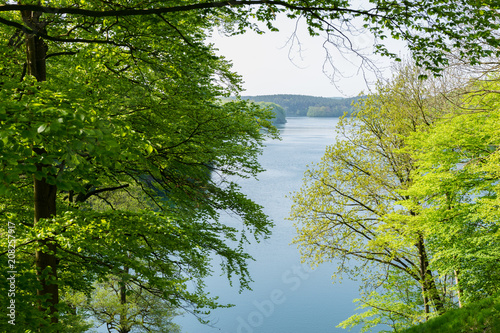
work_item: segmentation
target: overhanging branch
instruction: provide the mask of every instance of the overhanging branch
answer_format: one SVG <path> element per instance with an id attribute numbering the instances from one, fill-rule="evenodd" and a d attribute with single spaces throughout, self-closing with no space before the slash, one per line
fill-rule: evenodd
<path id="1" fill-rule="evenodd" d="M 122 185 L 114 187 L 105 188 L 94 190 L 80 196 L 80 194 L 77 198 L 76 201 L 79 202 L 83 202 L 87 200 L 90 197 L 94 195 L 97 195 L 104 192 L 114 191 L 120 189 L 126 188 L 130 185 L 129 184 L 125 184 L 123 185 Z"/>
<path id="2" fill-rule="evenodd" d="M 70 38 L 62 38 L 50 36 L 40 31 L 35 31 L 29 28 L 24 25 L 17 22 L 11 21 L 0 17 L 0 23 L 5 25 L 10 26 L 22 31 L 26 34 L 36 35 L 43 38 L 47 40 L 58 42 L 81 43 L 85 43 L 92 44 L 90 43 L 101 44 L 109 44 L 117 46 L 130 47 L 129 45 L 117 43 L 113 41 L 109 40 L 92 39 Z M 0 6 L 0 13 L 2 10 L 4 6 Z"/>
<path id="3" fill-rule="evenodd" d="M 47 59 L 51 57 L 67 55 L 75 55 L 79 52 L 68 51 L 70 52 L 63 52 L 53 53 L 46 55 L 45 59 Z"/>
<path id="4" fill-rule="evenodd" d="M 185 12 L 194 10 L 219 8 L 228 7 L 240 7 L 256 5 L 278 6 L 293 10 L 312 12 L 341 12 L 359 15 L 365 15 L 373 17 L 383 17 L 383 15 L 376 14 L 370 10 L 359 10 L 335 6 L 327 6 L 321 7 L 300 5 L 289 3 L 285 1 L 253 0 L 243 1 L 234 0 L 230 1 L 223 1 L 199 3 L 181 6 L 165 7 L 142 9 L 131 9 L 109 10 L 101 11 L 70 7 L 63 7 L 59 8 L 47 6 L 37 5 L 10 4 L 0 6 L 0 12 L 19 11 L 25 10 L 41 12 L 51 14 L 71 14 L 92 17 L 140 16 L 161 14 L 177 12 Z"/>

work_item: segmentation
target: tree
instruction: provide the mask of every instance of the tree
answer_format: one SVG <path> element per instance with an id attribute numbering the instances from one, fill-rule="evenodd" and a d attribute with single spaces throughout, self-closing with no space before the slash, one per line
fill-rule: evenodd
<path id="1" fill-rule="evenodd" d="M 336 260 L 337 266 L 334 275 L 346 274 L 354 278 L 361 275 L 363 279 L 361 308 L 371 308 L 367 312 L 354 316 L 341 325 L 345 327 L 363 324 L 365 329 L 382 322 L 397 329 L 425 320 L 432 315 L 443 313 L 448 306 L 449 295 L 441 290 L 441 285 L 450 282 L 439 278 L 439 274 L 430 268 L 432 253 L 428 250 L 426 235 L 418 226 L 412 223 L 412 217 L 418 212 L 402 207 L 400 202 L 408 198 L 401 192 L 412 184 L 413 157 L 401 150 L 406 147 L 405 138 L 412 133 L 419 131 L 420 126 L 429 126 L 438 117 L 448 112 L 453 105 L 451 101 L 436 91 L 437 85 L 419 80 L 422 72 L 412 67 L 401 67 L 390 83 L 379 87 L 378 92 L 360 101 L 351 119 L 342 118 L 337 129 L 338 134 L 336 143 L 328 147 L 322 161 L 306 173 L 302 189 L 294 195 L 291 217 L 297 224 L 297 236 L 293 241 L 299 246 L 303 259 L 315 265 Z"/>
<path id="2" fill-rule="evenodd" d="M 58 298 L 61 290 L 88 291 L 94 281 L 108 275 L 123 276 L 128 269 L 126 280 L 177 307 L 199 311 L 216 307 L 217 303 L 203 292 L 203 278 L 210 273 L 210 257 L 220 257 L 228 277 L 239 276 L 242 288 L 248 287 L 249 278 L 246 263 L 249 257 L 241 248 L 249 233 L 257 238 L 266 237 L 272 224 L 258 206 L 244 196 L 230 176 L 252 177 L 260 171 L 257 158 L 263 139 L 275 133 L 269 122 L 270 114 L 251 104 L 239 101 L 223 104 L 218 101 L 218 96 L 229 94 L 240 80 L 229 71 L 229 65 L 215 56 L 210 48 L 203 45 L 202 27 L 193 24 L 181 34 L 171 26 L 177 20 L 195 21 L 190 16 L 166 18 L 159 15 L 150 20 L 115 21 L 111 35 L 128 40 L 129 27 L 138 28 L 133 45 L 100 43 L 43 42 L 40 37 L 28 34 L 28 52 L 42 52 L 42 61 L 25 63 L 24 33 L 12 28 L 2 30 L 1 141 L 2 191 L 9 199 L 1 203 L 3 233 L 9 222 L 16 224 L 16 298 L 18 313 L 15 329 L 60 330 L 69 322 L 71 313 Z M 90 210 L 84 205 L 89 198 L 112 191 L 125 191 L 133 185 L 139 186 L 156 205 L 156 209 L 101 211 Z M 218 221 L 219 210 L 229 210 L 243 219 L 241 230 L 227 226 Z M 57 29 L 68 28 L 61 24 L 42 20 L 38 13 L 22 13 L 32 28 L 38 24 Z M 139 36 L 151 25 L 160 29 L 154 44 Z M 2 262 L 7 265 L 7 239 L 2 238 Z M 216 77 L 230 83 L 227 88 L 214 83 Z M 67 16 L 53 15 L 55 21 L 71 21 Z M 22 19 L 19 13 L 8 13 L 9 20 Z M 11 302 L 6 293 L 2 293 L 2 306 Z M 77 20 L 67 23 L 78 26 L 88 24 Z M 88 31 L 78 33 L 77 39 L 85 39 Z M 194 291 L 186 288 L 191 279 L 195 285 Z M 9 324 L 2 322 L 6 331 L 13 329 Z M 50 75 L 45 77 L 44 65 Z M 27 189 L 34 186 L 34 194 Z"/>
<path id="3" fill-rule="evenodd" d="M 257 105 L 261 106 L 261 107 L 269 109 L 273 114 L 273 123 L 276 124 L 283 124 L 287 122 L 286 119 L 286 113 L 283 107 L 275 103 L 269 102 L 258 102 Z"/>
<path id="4" fill-rule="evenodd" d="M 69 295 L 65 300 L 73 307 L 84 316 L 91 316 L 90 319 L 97 321 L 97 325 L 92 325 L 99 327 L 104 325 L 109 333 L 114 332 L 124 333 L 137 332 L 163 332 L 176 333 L 180 332 L 180 327 L 172 322 L 172 318 L 176 315 L 175 311 L 167 301 L 153 296 L 143 289 L 132 286 L 122 285 L 121 281 L 111 276 L 106 282 L 96 283 L 94 289 L 90 295 L 80 292 Z M 123 294 L 125 289 L 126 295 Z"/>
<path id="5" fill-rule="evenodd" d="M 432 265 L 444 274 L 454 277 L 456 281 L 455 289 L 460 297 L 461 305 L 476 301 L 499 292 L 499 249 L 498 234 L 499 230 L 498 201 L 498 141 L 498 73 L 490 73 L 482 79 L 474 82 L 467 94 L 462 95 L 462 107 L 436 123 L 426 133 L 414 133 L 409 141 L 411 152 L 417 162 L 413 184 L 406 193 L 414 199 L 403 204 L 419 211 L 415 220 L 428 235 L 430 247 L 435 254 Z"/>
<path id="6" fill-rule="evenodd" d="M 1 193 L 10 197 L 1 206 L 3 226 L 18 220 L 15 233 L 18 242 L 16 268 L 23 277 L 16 280 L 25 304 L 37 304 L 38 312 L 29 311 L 20 317 L 30 329 L 57 329 L 58 312 L 64 313 L 58 294 L 61 287 L 85 289 L 97 278 L 111 271 L 118 276 L 128 266 L 137 284 L 148 281 L 148 288 L 177 305 L 184 300 L 200 306 L 217 306 L 202 293 L 188 293 L 183 287 L 187 275 L 201 279 L 209 273 L 207 259 L 212 251 L 223 258 L 228 275 L 238 274 L 244 287 L 249 281 L 245 263 L 248 258 L 240 244 L 246 240 L 246 231 L 258 237 L 268 235 L 270 223 L 257 205 L 248 200 L 226 176 L 253 176 L 260 170 L 256 158 L 263 139 L 260 128 L 269 128 L 269 114 L 249 104 L 238 101 L 221 105 L 217 98 L 239 91 L 239 78 L 230 72 L 230 65 L 214 54 L 213 47 L 204 41 L 214 27 L 223 26 L 229 33 L 240 33 L 249 28 L 258 29 L 252 18 L 266 23 L 270 28 L 277 13 L 284 12 L 291 18 L 305 17 L 312 35 L 324 31 L 330 37 L 344 37 L 342 27 L 349 27 L 356 18 L 364 19 L 369 29 L 383 40 L 387 28 L 393 36 L 408 39 L 417 61 L 436 71 L 445 60 L 438 52 L 449 50 L 446 42 L 463 43 L 464 55 L 475 61 L 486 55 L 497 54 L 494 34 L 496 7 L 475 3 L 454 4 L 451 10 L 439 1 L 431 4 L 396 4 L 379 1 L 371 9 L 351 8 L 344 2 L 307 1 L 170 1 L 167 5 L 162 1 L 54 1 L 47 5 L 29 0 L 3 3 L 0 7 L 0 77 Z M 157 212 L 95 212 L 83 210 L 81 206 L 88 198 L 110 191 L 124 190 L 131 184 L 138 184 L 158 204 Z M 230 209 L 243 218 L 244 232 L 218 223 L 218 209 Z M 475 46 L 478 38 L 490 43 L 491 49 Z M 463 34 L 450 29 L 450 21 L 465 30 Z M 1 252 L 5 265 L 8 246 L 4 241 Z M 390 54 L 380 43 L 376 49 L 383 54 Z M 210 172 L 219 173 L 220 177 L 208 177 Z M 111 244 L 117 247 L 114 252 L 108 249 Z"/>

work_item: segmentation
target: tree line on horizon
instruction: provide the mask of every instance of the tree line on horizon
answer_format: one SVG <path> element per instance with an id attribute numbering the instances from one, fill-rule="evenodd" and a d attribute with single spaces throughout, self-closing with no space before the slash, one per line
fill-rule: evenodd
<path id="1" fill-rule="evenodd" d="M 274 103 L 282 107 L 285 111 L 287 117 L 307 116 L 308 117 L 340 117 L 346 114 L 350 114 L 353 110 L 353 104 L 361 97 L 352 97 L 348 98 L 340 97 L 334 97 L 330 98 L 324 97 L 318 97 L 305 95 L 287 94 L 278 94 L 274 95 L 242 96 L 242 99 L 247 100 L 251 100 L 257 102 L 265 102 Z"/>

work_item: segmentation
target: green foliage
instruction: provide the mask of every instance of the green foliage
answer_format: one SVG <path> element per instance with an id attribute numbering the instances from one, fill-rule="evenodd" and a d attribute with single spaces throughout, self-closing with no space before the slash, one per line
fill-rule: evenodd
<path id="1" fill-rule="evenodd" d="M 159 332 L 180 333 L 180 327 L 172 322 L 172 318 L 177 314 L 174 307 L 166 301 L 151 294 L 147 291 L 132 285 L 125 285 L 125 289 L 122 290 L 122 282 L 116 278 L 110 277 L 108 280 L 94 283 L 94 289 L 90 295 L 80 292 L 72 293 L 64 298 L 67 303 L 73 308 L 84 318 L 91 322 L 93 327 L 106 327 L 109 332 L 117 331 L 120 332 Z M 123 299 L 122 292 L 126 293 Z"/>
<path id="2" fill-rule="evenodd" d="M 271 111 L 274 116 L 272 120 L 274 125 L 275 124 L 282 124 L 286 123 L 286 113 L 284 109 L 284 108 L 277 104 L 269 102 L 258 102 L 256 104 L 262 107 Z"/>
<path id="3" fill-rule="evenodd" d="M 51 2 L 50 6 L 39 5 L 35 0 L 22 3 L 25 7 L 7 2 L 1 9 L 0 23 L 5 26 L 21 29 L 23 25 L 18 19 L 13 19 L 12 14 L 24 9 L 56 14 L 52 26 L 48 27 L 44 38 L 55 41 L 72 39 L 86 42 L 100 35 L 99 43 L 128 47 L 132 39 L 126 25 L 134 25 L 148 33 L 137 36 L 143 43 L 151 36 L 159 37 L 165 36 L 163 27 L 169 31 L 167 38 L 190 41 L 192 37 L 186 30 L 186 25 L 199 28 L 195 33 L 201 38 L 205 32 L 204 28 L 220 27 L 226 34 L 240 34 L 249 29 L 262 33 L 259 22 L 272 31 L 278 30 L 272 23 L 281 12 L 291 19 L 303 17 L 310 35 L 317 36 L 324 32 L 338 31 L 343 33 L 331 35 L 329 41 L 342 50 L 354 51 L 346 33 L 363 31 L 373 34 L 376 39 L 374 52 L 400 60 L 399 55 L 391 52 L 383 41 L 389 37 L 406 41 L 413 57 L 419 67 L 438 72 L 448 63 L 447 53 L 452 52 L 475 65 L 483 59 L 498 56 L 498 41 L 494 32 L 500 27 L 496 19 L 497 3 L 484 4 L 476 1 L 465 1 L 451 3 L 434 0 L 424 4 L 417 2 L 397 3 L 384 0 L 375 0 L 367 4 L 352 4 L 345 0 L 326 1 L 318 0 L 304 2 L 290 1 L 254 1 L 250 3 L 238 1 L 205 1 L 175 0 L 166 4 L 162 1 L 152 0 L 146 5 L 140 1 L 128 1 L 116 0 L 103 8 L 99 1 L 80 1 L 62 0 Z M 75 36 L 63 35 L 71 27 Z M 34 27 L 26 27 L 28 32 Z M 151 42 L 152 48 L 157 43 Z"/>
<path id="4" fill-rule="evenodd" d="M 257 205 L 243 195 L 234 180 L 238 177 L 253 177 L 261 171 L 257 158 L 266 137 L 277 137 L 271 122 L 273 114 L 241 99 L 221 104 L 220 98 L 240 93 L 241 81 L 224 58 L 216 56 L 214 47 L 205 41 L 218 26 L 231 35 L 251 29 L 261 33 L 257 21 L 276 31 L 273 22 L 279 12 L 306 21 L 310 35 L 347 29 L 360 18 L 378 39 L 383 40 L 387 33 L 406 40 L 418 64 L 437 72 L 448 62 L 444 54 L 457 47 L 459 56 L 475 63 L 485 57 L 498 55 L 497 5 L 476 2 L 415 4 L 375 1 L 372 8 L 351 7 L 347 1 L 221 1 L 135 1 L 59 0 L 45 3 L 29 0 L 20 3 L 4 1 L 0 8 L 0 193 L 5 197 L 0 204 L 0 233 L 8 236 L 8 223 L 15 223 L 16 249 L 16 296 L 19 304 L 16 329 L 52 331 L 73 330 L 71 310 L 56 298 L 57 290 L 90 292 L 94 283 L 110 275 L 121 276 L 130 268 L 129 280 L 175 307 L 189 303 L 199 312 L 219 305 L 203 292 L 203 279 L 212 271 L 209 258 L 220 257 L 228 279 L 237 276 L 243 289 L 250 281 L 246 262 L 251 258 L 243 250 L 249 236 L 259 239 L 268 237 L 272 224 Z M 415 239 L 415 232 L 401 232 L 402 220 L 388 221 L 381 218 L 400 209 L 390 203 L 402 199 L 398 185 L 405 185 L 407 170 L 400 169 L 409 159 L 393 150 L 400 145 L 400 133 L 379 115 L 359 113 L 358 120 L 372 119 L 357 130 L 371 130 L 371 135 L 361 135 L 355 150 L 342 143 L 332 149 L 330 156 L 344 158 L 332 173 L 349 182 L 345 168 L 360 176 L 352 188 L 338 187 L 366 199 L 353 204 L 361 209 L 337 213 L 364 228 L 374 227 L 379 237 L 357 238 L 345 229 L 342 234 L 353 246 L 368 245 L 365 260 L 380 259 L 378 250 L 384 249 L 383 262 L 390 265 L 402 258 L 401 243 Z M 84 203 L 90 198 L 131 186 L 140 186 L 156 207 L 136 210 L 119 209 L 112 211 L 93 209 Z M 237 229 L 223 225 L 219 218 L 219 211 L 231 211 L 243 221 Z M 8 237 L 2 237 L 0 244 L 1 262 L 7 265 Z M 496 224 L 476 211 L 473 220 L 494 229 Z M 377 133 L 370 126 L 389 126 L 390 131 L 377 142 Z M 495 208 L 497 197 L 486 195 L 480 198 L 485 207 Z M 5 283 L 0 291 L 0 304 L 4 307 L 9 301 Z M 377 99 L 367 101 L 364 111 L 377 109 Z M 379 43 L 376 52 L 398 58 Z M 194 279 L 197 291 L 187 291 L 187 280 Z M 486 163 L 491 168 L 472 172 L 495 173 L 495 165 Z M 480 252 L 486 256 L 490 243 L 484 241 Z M 336 208 L 352 199 L 341 195 Z M 321 204 L 327 204 L 328 193 L 323 188 Z M 0 329 L 7 332 L 13 328 L 3 321 Z M 345 40 L 333 39 L 336 46 L 346 45 Z M 496 184 L 490 182 L 486 190 L 494 191 Z M 358 149 L 369 148 L 365 157 Z M 324 179 L 311 172 L 312 178 Z M 353 168 L 359 162 L 365 167 Z"/>
<path id="5" fill-rule="evenodd" d="M 351 118 L 341 117 L 337 130 L 337 142 L 327 148 L 321 162 L 306 172 L 302 189 L 295 194 L 290 218 L 296 222 L 297 236 L 293 242 L 299 246 L 303 259 L 313 265 L 334 261 L 337 266 L 333 274 L 337 276 L 347 275 L 352 278 L 362 277 L 361 298 L 357 301 L 365 312 L 356 315 L 341 323 L 342 328 L 362 325 L 366 331 L 380 322 L 398 330 L 424 320 L 454 306 L 454 295 L 449 293 L 450 279 L 440 275 L 438 271 L 429 269 L 429 260 L 434 256 L 427 246 L 427 235 L 414 220 L 417 210 L 400 205 L 409 196 L 403 193 L 412 183 L 413 158 L 403 150 L 406 146 L 405 138 L 419 130 L 419 126 L 429 126 L 436 117 L 445 113 L 453 103 L 451 99 L 438 93 L 434 83 L 419 81 L 420 71 L 410 66 L 400 68 L 391 82 L 379 86 L 377 93 L 360 100 Z"/>
<path id="6" fill-rule="evenodd" d="M 338 108 L 333 109 L 330 107 L 326 106 L 316 107 L 311 107 L 311 105 L 308 109 L 307 116 L 310 117 L 339 117 L 343 115 L 345 114 L 343 113 L 348 113 L 347 109 L 343 110 L 339 110 Z"/>
<path id="7" fill-rule="evenodd" d="M 495 295 L 467 305 L 459 309 L 452 310 L 439 317 L 432 319 L 428 322 L 415 326 L 401 332 L 404 333 L 491 333 L 500 331 L 500 296 Z"/>
<path id="8" fill-rule="evenodd" d="M 383 326 L 390 327 L 392 332 L 399 332 L 404 328 L 420 323 L 424 320 L 422 313 L 423 303 L 421 287 L 413 281 L 409 275 L 395 269 L 389 268 L 385 279 L 380 279 L 381 286 L 372 290 L 361 290 L 359 299 L 353 300 L 358 306 L 357 310 L 364 310 L 364 312 L 359 312 L 339 324 L 337 327 L 346 328 L 353 328 L 357 326 L 361 326 L 361 332 L 370 332 L 372 328 Z M 380 331 L 383 332 L 391 332 L 389 331 Z"/>
<path id="9" fill-rule="evenodd" d="M 447 77 L 439 81 L 421 81 L 422 71 L 402 66 L 392 81 L 358 104 L 352 120 L 341 119 L 338 130 L 340 140 L 328 148 L 321 162 L 314 169 L 307 172 L 303 189 L 295 195 L 291 218 L 297 222 L 298 235 L 294 242 L 299 245 L 304 259 L 313 265 L 335 260 L 339 264 L 335 273 L 363 277 L 361 296 L 356 301 L 362 311 L 338 325 L 345 328 L 362 325 L 362 332 L 383 323 L 396 332 L 465 304 L 499 293 L 499 230 L 498 202 L 499 178 L 498 81 L 495 73 L 486 80 L 448 90 L 453 84 L 446 81 Z M 482 310 L 482 305 L 445 315 L 446 325 L 439 319 L 422 326 L 422 332 L 495 332 L 497 324 L 492 318 L 498 316 L 497 309 Z M 475 311 L 481 314 L 474 318 L 468 318 Z M 434 312 L 428 313 L 427 306 L 434 306 Z"/>
<path id="10" fill-rule="evenodd" d="M 435 253 L 433 264 L 441 271 L 448 274 L 457 273 L 460 281 L 459 287 L 465 304 L 499 292 L 499 234 L 498 198 L 499 190 L 498 175 L 499 141 L 498 122 L 498 95 L 494 92 L 499 84 L 494 75 L 486 81 L 477 83 L 471 92 L 464 97 L 464 111 L 458 112 L 440 120 L 426 132 L 413 135 L 410 141 L 413 154 L 418 162 L 414 183 L 406 193 L 414 197 L 414 201 L 407 201 L 403 204 L 419 209 L 419 216 L 416 221 L 429 235 L 429 244 Z"/>
<path id="11" fill-rule="evenodd" d="M 16 328 L 38 330 L 42 322 L 46 332 L 69 329 L 76 320 L 63 301 L 59 302 L 59 324 L 50 326 L 36 304 L 41 301 L 42 309 L 48 308 L 48 296 L 36 296 L 44 287 L 38 280 L 55 281 L 61 291 L 90 293 L 95 282 L 111 275 L 120 276 L 127 266 L 130 271 L 128 280 L 173 307 L 186 306 L 199 315 L 220 305 L 204 291 L 203 279 L 211 273 L 213 258 L 219 259 L 230 282 L 238 281 L 241 288 L 247 288 L 251 280 L 247 268 L 250 257 L 242 248 L 250 237 L 261 239 L 269 235 L 272 224 L 260 207 L 245 196 L 234 181 L 239 177 L 253 177 L 262 170 L 257 160 L 264 138 L 277 136 L 271 124 L 272 113 L 239 99 L 222 105 L 218 98 L 239 90 L 239 77 L 231 72 L 229 63 L 215 56 L 213 48 L 203 45 L 212 19 L 200 20 L 195 12 L 174 14 L 90 19 L 84 15 L 43 14 L 49 35 L 71 30 L 72 40 L 46 40 L 47 79 L 39 82 L 24 71 L 26 36 L 12 28 L 0 30 L 0 188 L 3 198 L 0 204 L 1 234 L 5 236 L 10 222 L 15 224 L 16 248 Z M 33 224 L 34 208 L 33 186 L 34 178 L 57 189 L 57 215 L 44 216 Z M 147 206 L 132 208 L 116 204 L 112 211 L 89 205 L 90 198 L 121 190 L 127 196 L 148 197 Z M 47 270 L 37 274 L 35 252 L 55 257 L 57 264 L 57 278 Z M 225 226 L 219 219 L 220 210 L 230 211 L 243 222 L 237 227 Z M 0 250 L 2 264 L 7 265 L 8 237 L 1 237 Z M 10 303 L 5 282 L 0 293 L 1 306 Z M 0 14 L 2 18 L 24 23 L 17 12 Z M 104 33 L 114 37 L 113 42 L 96 42 Z M 86 2 L 86 9 L 103 9 L 99 3 Z M 0 330 L 9 332 L 11 325 L 2 320 Z M 215 78 L 228 82 L 229 86 L 217 85 Z M 57 251 L 51 251 L 47 245 L 53 244 Z M 2 269 L 2 277 L 8 277 L 7 271 Z M 21 42 L 12 44 L 17 35 Z M 195 290 L 188 289 L 188 285 L 195 284 Z"/>

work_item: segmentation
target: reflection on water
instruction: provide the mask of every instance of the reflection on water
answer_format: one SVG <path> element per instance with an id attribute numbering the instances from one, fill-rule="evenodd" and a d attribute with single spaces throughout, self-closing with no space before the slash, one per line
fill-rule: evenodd
<path id="1" fill-rule="evenodd" d="M 268 141 L 260 161 L 266 171 L 258 176 L 259 180 L 249 179 L 239 181 L 243 193 L 264 207 L 264 211 L 272 218 L 276 225 L 271 238 L 258 244 L 250 244 L 246 249 L 255 259 L 248 267 L 254 282 L 251 286 L 253 290 L 239 294 L 236 286 L 232 289 L 225 278 L 217 274 L 206 281 L 208 290 L 214 295 L 220 296 L 220 302 L 235 304 L 233 308 L 213 311 L 210 317 L 215 327 L 200 325 L 193 316 L 187 315 L 176 320 L 186 333 L 325 333 L 348 332 L 334 326 L 354 314 L 355 305 L 351 301 L 358 296 L 356 283 L 347 280 L 340 284 L 332 284 L 331 277 L 332 267 L 325 264 L 314 270 L 305 265 L 301 265 L 298 251 L 294 245 L 289 245 L 295 233 L 294 227 L 290 221 L 285 220 L 289 213 L 291 200 L 285 196 L 301 187 L 304 172 L 309 164 L 319 161 L 324 153 L 325 147 L 335 141 L 334 127 L 339 118 L 301 118 L 288 118 L 288 123 L 280 126 L 282 141 Z M 224 216 L 230 224 L 234 223 L 229 216 Z"/>

